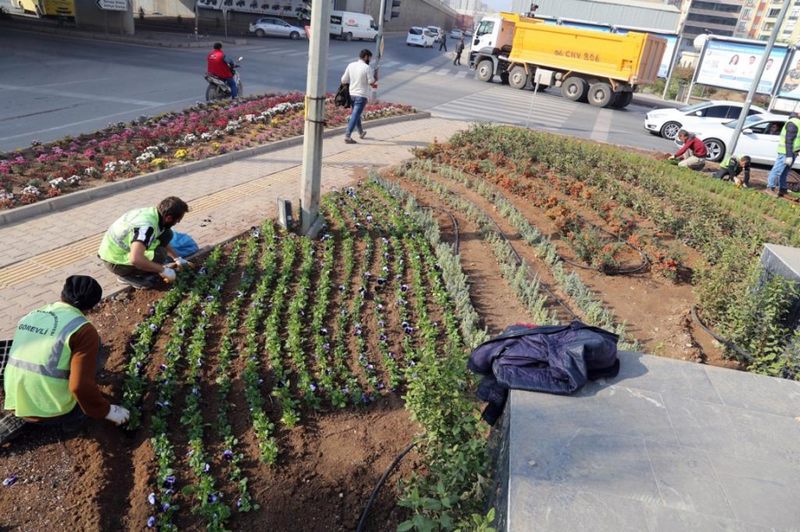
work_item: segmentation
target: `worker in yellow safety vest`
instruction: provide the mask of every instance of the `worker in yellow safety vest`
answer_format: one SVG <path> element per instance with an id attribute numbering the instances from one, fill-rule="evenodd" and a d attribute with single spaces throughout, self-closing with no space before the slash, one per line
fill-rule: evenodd
<path id="1" fill-rule="evenodd" d="M 110 404 L 97 387 L 95 376 L 102 364 L 99 358 L 100 339 L 96 329 L 84 314 L 98 303 L 102 296 L 102 289 L 96 280 L 89 276 L 75 275 L 67 278 L 59 302 L 46 305 L 29 313 L 19 321 L 4 368 L 3 383 L 5 397 L 4 408 L 14 413 L 0 420 L 0 443 L 9 439 L 28 423 L 44 426 L 60 426 L 68 431 L 75 431 L 89 418 L 106 419 L 118 425 L 128 422 L 129 412 L 124 407 Z"/>
<path id="2" fill-rule="evenodd" d="M 179 198 L 172 196 L 161 201 L 157 207 L 148 207 L 131 210 L 116 220 L 106 232 L 99 248 L 98 255 L 112 272 L 117 275 L 120 282 L 139 288 L 156 288 L 160 283 L 160 278 L 167 282 L 173 282 L 177 276 L 174 268 L 180 269 L 191 267 L 191 263 L 177 254 L 170 244 L 173 236 L 172 227 L 179 223 L 189 208 L 187 204 Z"/>
<path id="3" fill-rule="evenodd" d="M 787 191 L 787 180 L 788 174 L 791 169 L 800 150 L 800 113 L 792 112 L 780 133 L 778 142 L 776 159 L 768 176 L 768 182 L 765 192 L 773 196 L 784 196 Z"/>

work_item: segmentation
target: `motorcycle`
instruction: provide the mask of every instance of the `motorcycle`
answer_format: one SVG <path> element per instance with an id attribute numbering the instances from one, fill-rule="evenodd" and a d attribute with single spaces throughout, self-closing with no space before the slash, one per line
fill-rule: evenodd
<path id="1" fill-rule="evenodd" d="M 220 78 L 208 72 L 204 77 L 208 84 L 206 91 L 206 101 L 216 100 L 231 97 L 231 91 L 227 81 Z M 230 61 L 228 64 L 233 74 L 233 77 L 240 97 L 243 93 L 242 83 L 239 74 L 237 70 L 240 65 Z M 239 57 L 236 61 L 241 62 L 244 57 Z"/>

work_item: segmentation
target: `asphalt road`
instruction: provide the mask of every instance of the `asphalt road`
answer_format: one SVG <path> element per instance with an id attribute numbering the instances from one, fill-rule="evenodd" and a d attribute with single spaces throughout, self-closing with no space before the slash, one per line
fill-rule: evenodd
<path id="1" fill-rule="evenodd" d="M 0 88 L 5 96 L 0 101 L 0 152 L 27 146 L 35 139 L 44 142 L 101 128 L 110 123 L 187 107 L 204 97 L 205 50 L 155 47 L 70 38 L 13 30 L 1 32 Z M 382 99 L 408 104 L 441 116 L 477 121 L 506 122 L 617 144 L 668 151 L 674 148 L 671 143 L 643 132 L 642 123 L 646 108 L 631 104 L 626 110 L 600 109 L 562 99 L 555 88 L 540 94 L 477 81 L 466 66 L 452 66 L 452 56 L 439 51 L 405 46 L 405 35 L 388 36 L 377 96 Z M 246 94 L 306 89 L 307 41 L 267 38 L 250 40 L 248 45 L 225 47 L 228 56 L 245 57 L 240 70 Z M 327 69 L 327 90 L 336 91 L 342 71 L 363 47 L 374 49 L 374 43 L 331 41 Z M 467 51 L 462 60 L 467 65 Z"/>

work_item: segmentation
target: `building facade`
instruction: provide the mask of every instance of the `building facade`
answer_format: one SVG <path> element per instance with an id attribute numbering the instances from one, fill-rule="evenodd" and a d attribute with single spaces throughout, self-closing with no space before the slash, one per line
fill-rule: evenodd
<path id="1" fill-rule="evenodd" d="M 683 34 L 686 39 L 690 40 L 702 34 L 707 33 L 722 36 L 737 36 L 743 0 L 691 0 L 687 11 Z"/>
<path id="2" fill-rule="evenodd" d="M 648 28 L 669 32 L 676 32 L 680 25 L 681 11 L 674 3 L 661 0 L 512 0 L 512 11 L 519 13 L 528 12 L 532 2 L 538 5 L 537 15 L 573 19 L 603 24 Z"/>
<path id="3" fill-rule="evenodd" d="M 765 40 L 769 38 L 777 22 L 777 18 L 782 7 L 782 2 L 778 0 L 745 0 L 740 17 L 737 36 Z M 791 0 L 790 6 L 778 35 L 778 41 L 793 44 L 800 39 L 800 0 Z"/>

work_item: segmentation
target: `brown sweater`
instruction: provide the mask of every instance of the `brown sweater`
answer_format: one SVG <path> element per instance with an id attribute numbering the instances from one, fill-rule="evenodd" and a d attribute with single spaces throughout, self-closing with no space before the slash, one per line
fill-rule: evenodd
<path id="1" fill-rule="evenodd" d="M 72 354 L 70 366 L 69 387 L 70 391 L 76 399 L 81 409 L 87 416 L 97 419 L 104 419 L 110 409 L 110 403 L 102 395 L 96 383 L 95 379 L 99 346 L 99 335 L 96 329 L 91 323 L 87 323 L 78 329 L 70 338 L 69 344 Z M 39 418 L 25 418 L 30 421 L 39 421 Z"/>

